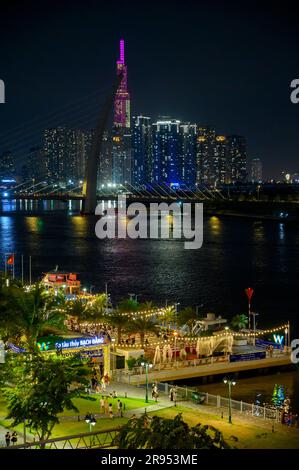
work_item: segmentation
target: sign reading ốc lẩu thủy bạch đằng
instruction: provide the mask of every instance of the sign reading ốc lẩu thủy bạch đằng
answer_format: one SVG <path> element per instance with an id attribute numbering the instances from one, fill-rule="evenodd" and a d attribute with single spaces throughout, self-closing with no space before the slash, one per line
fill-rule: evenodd
<path id="1" fill-rule="evenodd" d="M 105 338 L 103 337 L 87 337 L 85 338 L 72 338 L 63 340 L 55 343 L 55 348 L 58 349 L 68 349 L 81 348 L 99 345 L 101 345 L 105 343 Z"/>

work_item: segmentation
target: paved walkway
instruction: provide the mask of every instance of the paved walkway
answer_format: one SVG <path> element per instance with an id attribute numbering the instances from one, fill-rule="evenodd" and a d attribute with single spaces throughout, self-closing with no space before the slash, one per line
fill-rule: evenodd
<path id="1" fill-rule="evenodd" d="M 179 367 L 179 361 L 177 368 L 173 367 L 169 369 L 154 370 L 148 373 L 150 383 L 151 382 L 155 381 L 160 382 L 167 382 L 175 380 L 185 379 L 189 378 L 210 376 L 222 374 L 235 373 L 241 371 L 256 369 L 260 369 L 272 367 L 278 367 L 291 364 L 290 354 L 281 354 L 281 355 L 254 360 L 235 362 L 227 362 L 221 361 L 208 364 L 204 364 L 195 366 L 191 365 L 187 367 Z M 120 379 L 130 384 L 136 385 L 141 384 L 145 384 L 146 378 L 146 374 L 137 374 L 135 375 L 123 374 Z"/>

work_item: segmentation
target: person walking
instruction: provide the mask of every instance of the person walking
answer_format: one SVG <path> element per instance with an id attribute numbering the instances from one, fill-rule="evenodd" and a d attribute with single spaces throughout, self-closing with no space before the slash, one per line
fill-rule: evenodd
<path id="1" fill-rule="evenodd" d="M 105 415 L 109 416 L 109 408 L 108 397 L 106 397 L 105 400 L 104 407 L 105 411 Z"/>
<path id="2" fill-rule="evenodd" d="M 111 402 L 109 405 L 109 418 L 112 419 L 113 419 L 114 415 L 113 417 L 113 406 Z"/>
<path id="3" fill-rule="evenodd" d="M 14 446 L 17 442 L 17 440 L 18 440 L 16 431 L 14 431 L 11 438 L 11 442 L 13 443 Z"/>
<path id="4" fill-rule="evenodd" d="M 118 415 L 119 417 L 123 417 L 123 405 L 120 399 L 118 399 L 117 407 L 118 411 Z"/>
<path id="5" fill-rule="evenodd" d="M 11 436 L 9 432 L 10 431 L 8 431 L 5 436 L 6 446 L 9 447 L 11 442 Z"/>
<path id="6" fill-rule="evenodd" d="M 171 401 L 173 401 L 174 393 L 174 391 L 172 387 L 170 390 L 170 396 L 169 394 L 170 400 Z"/>
<path id="7" fill-rule="evenodd" d="M 100 401 L 100 413 L 104 414 L 105 412 L 105 402 L 104 397 L 102 394 Z"/>

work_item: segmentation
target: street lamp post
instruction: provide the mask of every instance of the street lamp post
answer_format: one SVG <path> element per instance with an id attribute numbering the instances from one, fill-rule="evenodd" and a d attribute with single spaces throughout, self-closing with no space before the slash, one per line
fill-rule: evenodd
<path id="1" fill-rule="evenodd" d="M 229 379 L 224 377 L 223 382 L 228 385 L 229 397 L 229 404 L 228 406 L 229 410 L 229 414 L 228 421 L 231 425 L 232 424 L 232 420 L 231 401 L 231 387 L 236 385 L 236 381 L 234 380 Z"/>
<path id="2" fill-rule="evenodd" d="M 176 330 L 173 334 L 174 335 L 174 339 L 175 353 L 174 352 L 175 356 L 175 360 L 174 362 L 175 364 L 175 369 L 177 366 L 177 336 L 178 334 Z"/>
<path id="3" fill-rule="evenodd" d="M 85 417 L 85 420 L 88 425 L 89 423 L 89 431 L 91 434 L 92 430 L 92 426 L 95 426 L 96 422 L 96 421 L 95 417 L 91 414 L 87 414 Z M 92 436 L 90 436 L 90 447 L 92 447 Z"/>
<path id="4" fill-rule="evenodd" d="M 181 303 L 177 302 L 174 304 L 175 308 L 175 324 L 174 326 L 176 330 L 177 325 L 177 321 L 178 309 L 178 305 L 181 305 L 179 304 Z"/>
<path id="5" fill-rule="evenodd" d="M 152 365 L 153 364 L 146 362 L 142 362 L 141 365 L 143 367 L 145 367 L 146 379 L 146 393 L 145 402 L 147 403 L 149 402 L 148 397 L 148 371 L 150 367 L 151 369 Z"/>
<path id="6" fill-rule="evenodd" d="M 253 317 L 253 327 L 254 333 L 253 340 L 253 344 L 255 347 L 256 335 L 256 316 L 260 314 L 253 312 L 251 312 L 251 314 Z"/>

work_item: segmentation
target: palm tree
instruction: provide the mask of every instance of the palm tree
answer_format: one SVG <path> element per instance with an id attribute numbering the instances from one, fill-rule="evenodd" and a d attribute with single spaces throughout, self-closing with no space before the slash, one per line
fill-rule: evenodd
<path id="1" fill-rule="evenodd" d="M 246 315 L 244 314 L 239 314 L 237 315 L 236 315 L 232 318 L 231 323 L 232 328 L 237 330 L 239 331 L 246 328 L 246 327 L 248 323 L 248 319 Z"/>
<path id="2" fill-rule="evenodd" d="M 111 325 L 117 329 L 117 343 L 121 345 L 122 333 L 123 333 L 128 330 L 128 326 L 130 322 L 130 316 L 117 310 L 115 310 L 105 316 L 106 321 Z"/>
<path id="3" fill-rule="evenodd" d="M 169 306 L 165 308 L 163 317 L 162 318 L 162 319 L 165 323 L 165 325 L 169 330 L 170 324 L 176 321 L 176 310 L 174 306 Z"/>
<path id="4" fill-rule="evenodd" d="M 67 302 L 66 307 L 66 314 L 72 317 L 75 317 L 79 325 L 84 322 L 90 322 L 93 320 L 92 313 L 92 308 L 90 304 L 89 303 L 77 298 L 77 299 Z"/>
<path id="5" fill-rule="evenodd" d="M 105 315 L 107 312 L 107 307 L 109 306 L 110 302 L 108 295 L 104 293 L 100 294 L 98 294 L 92 303 L 92 308 L 94 317 L 101 320 Z"/>
<path id="6" fill-rule="evenodd" d="M 159 331 L 158 324 L 151 318 L 146 316 L 146 312 L 140 314 L 137 318 L 131 319 L 130 324 L 129 322 L 128 329 L 129 331 L 136 334 L 140 334 L 140 339 L 142 348 L 144 346 L 144 342 L 145 336 L 148 333 L 154 333 L 158 336 Z"/>
<path id="7" fill-rule="evenodd" d="M 189 328 L 189 330 L 191 333 L 193 328 L 195 324 L 195 323 L 198 319 L 198 317 L 196 311 L 193 307 L 189 306 L 181 310 L 178 317 L 178 323 L 181 327 L 182 326 L 186 324 Z"/>
<path id="8" fill-rule="evenodd" d="M 42 284 L 37 284 L 28 290 L 14 286 L 10 290 L 10 298 L 8 307 L 12 313 L 16 324 L 22 333 L 26 344 L 30 352 L 36 351 L 37 348 L 36 343 L 38 339 L 46 329 L 52 328 L 64 331 L 66 328 L 64 324 L 65 317 L 64 308 L 64 298 L 62 294 L 56 294 L 53 292 L 48 292 Z"/>

